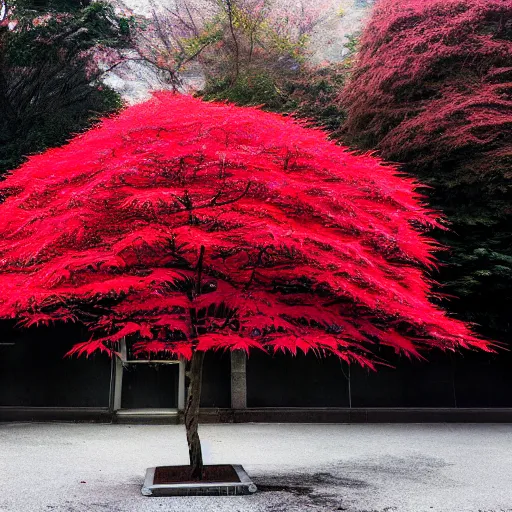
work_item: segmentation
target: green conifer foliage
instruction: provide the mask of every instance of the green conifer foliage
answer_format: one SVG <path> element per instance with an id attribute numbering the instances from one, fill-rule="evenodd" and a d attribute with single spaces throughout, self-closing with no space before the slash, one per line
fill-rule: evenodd
<path id="1" fill-rule="evenodd" d="M 98 83 L 99 69 L 95 54 L 100 49 L 116 47 L 127 43 L 126 28 L 110 6 L 97 2 L 88 5 L 70 0 L 19 0 L 9 5 L 8 17 L 0 27 L 0 140 L 0 174 L 19 165 L 26 156 L 63 143 L 75 133 L 84 129 L 100 116 L 117 110 L 121 104 L 120 97 L 112 90 Z"/>

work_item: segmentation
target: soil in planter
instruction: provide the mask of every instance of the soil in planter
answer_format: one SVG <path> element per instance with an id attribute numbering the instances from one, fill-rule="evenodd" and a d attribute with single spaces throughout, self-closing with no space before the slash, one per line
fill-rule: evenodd
<path id="1" fill-rule="evenodd" d="M 191 467 L 187 465 L 183 466 L 179 466 L 157 467 L 155 471 L 153 483 L 158 485 L 167 484 L 180 484 L 204 482 L 205 483 L 239 483 L 240 480 L 234 468 L 230 465 L 208 465 L 203 467 L 203 479 L 200 481 L 190 479 Z"/>

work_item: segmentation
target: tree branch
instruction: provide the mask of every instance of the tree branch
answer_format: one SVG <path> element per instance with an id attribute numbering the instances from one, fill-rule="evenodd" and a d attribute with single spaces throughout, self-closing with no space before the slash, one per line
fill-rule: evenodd
<path id="1" fill-rule="evenodd" d="M 201 281 L 203 266 L 203 262 L 205 250 L 205 246 L 201 244 L 200 251 L 197 266 L 196 265 L 197 273 L 196 288 L 195 293 L 196 291 L 196 296 L 199 296 L 201 291 Z"/>
<path id="2" fill-rule="evenodd" d="M 238 78 L 239 74 L 239 46 L 237 38 L 235 33 L 233 21 L 233 11 L 232 0 L 225 0 L 226 4 L 230 30 L 234 44 L 235 48 L 235 75 L 232 81 L 233 85 Z"/>

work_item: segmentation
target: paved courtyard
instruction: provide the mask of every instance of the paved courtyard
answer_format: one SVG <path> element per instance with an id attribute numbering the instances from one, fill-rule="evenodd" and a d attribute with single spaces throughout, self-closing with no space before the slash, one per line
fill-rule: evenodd
<path id="1" fill-rule="evenodd" d="M 140 491 L 146 466 L 187 463 L 187 450 L 183 426 L 146 426 L 75 424 L 0 424 L 0 512 L 7 512 L 179 512 L 293 512 L 297 511 L 398 512 L 512 512 L 512 425 L 437 424 L 433 425 L 343 425 L 271 424 L 205 425 L 200 427 L 206 463 L 242 463 L 260 489 L 255 495 L 237 497 L 150 498 L 141 496 Z"/>

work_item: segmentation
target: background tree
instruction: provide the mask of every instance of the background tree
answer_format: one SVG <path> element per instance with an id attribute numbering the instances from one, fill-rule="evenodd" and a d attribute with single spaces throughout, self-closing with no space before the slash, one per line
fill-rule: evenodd
<path id="1" fill-rule="evenodd" d="M 433 268 L 435 243 L 424 235 L 423 230 L 439 225 L 435 215 L 421 205 L 414 180 L 397 176 L 395 168 L 369 156 L 356 156 L 326 140 L 324 132 L 305 128 L 287 118 L 250 108 L 211 103 L 167 93 L 128 109 L 64 146 L 33 157 L 0 184 L 5 199 L 0 209 L 0 318 L 17 318 L 23 326 L 75 320 L 90 327 L 91 340 L 73 347 L 72 354 L 90 354 L 97 350 L 112 354 L 123 336 L 139 336 L 136 353 L 164 353 L 189 360 L 190 383 L 185 418 L 193 478 L 202 478 L 202 455 L 197 431 L 202 362 L 205 350 L 214 349 L 308 352 L 335 356 L 374 369 L 378 347 L 387 346 L 410 357 L 433 348 L 452 351 L 463 347 L 490 350 L 490 344 L 474 336 L 462 322 L 454 320 L 430 302 L 431 284 L 421 267 Z"/>
<path id="2" fill-rule="evenodd" d="M 313 5 L 307 2 L 290 3 L 283 0 L 230 0 L 199 2 L 192 0 L 179 0 L 170 7 L 153 4 L 145 20 L 141 18 L 134 33 L 134 45 L 140 58 L 163 72 L 175 89 L 180 89 L 182 76 L 197 75 L 204 79 L 199 94 L 210 100 L 227 100 L 240 105 L 261 105 L 265 109 L 282 112 L 292 112 L 305 117 L 318 118 L 323 126 L 338 128 L 343 117 L 333 95 L 341 86 L 343 66 L 331 65 L 317 67 L 308 63 L 309 52 L 308 45 L 312 33 L 319 24 L 333 14 L 332 1 L 328 0 Z"/>
<path id="3" fill-rule="evenodd" d="M 511 336 L 509 305 L 512 300 L 512 221 L 510 204 L 512 200 L 512 81 L 511 66 L 512 44 L 512 4 L 498 0 L 381 0 L 376 6 L 371 20 L 363 34 L 352 78 L 338 98 L 348 112 L 344 140 L 351 145 L 365 149 L 376 148 L 385 159 L 405 163 L 403 169 L 434 188 L 427 191 L 431 205 L 443 211 L 451 222 L 451 231 L 437 233 L 436 238 L 453 249 L 443 255 L 440 279 L 447 292 L 464 298 L 449 305 L 460 317 L 480 324 L 482 333 L 506 340 Z"/>
<path id="4" fill-rule="evenodd" d="M 104 71 L 100 61 L 105 49 L 124 45 L 127 41 L 128 21 L 115 16 L 112 8 L 106 4 L 98 2 L 79 2 L 75 0 L 16 0 L 9 4 L 10 12 L 0 27 L 0 153 L 0 174 L 22 162 L 25 156 L 62 143 L 73 134 L 88 126 L 101 115 L 117 110 L 121 105 L 120 96 L 101 84 L 98 79 Z"/>

